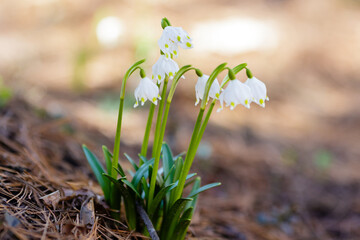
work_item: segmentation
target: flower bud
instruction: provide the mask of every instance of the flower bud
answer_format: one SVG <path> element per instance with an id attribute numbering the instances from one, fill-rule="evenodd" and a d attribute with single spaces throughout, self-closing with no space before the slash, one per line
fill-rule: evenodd
<path id="1" fill-rule="evenodd" d="M 195 69 L 195 71 L 198 77 L 202 77 L 203 75 L 203 74 L 200 69 Z"/>
<path id="2" fill-rule="evenodd" d="M 229 79 L 232 80 L 236 79 L 234 71 L 231 69 L 229 69 L 228 72 Z"/>
<path id="3" fill-rule="evenodd" d="M 249 78 L 253 78 L 253 75 L 251 71 L 247 68 L 246 69 L 246 73 L 248 77 Z"/>
<path id="4" fill-rule="evenodd" d="M 140 69 L 140 74 L 141 78 L 145 78 L 146 76 L 146 74 L 144 70 L 142 69 Z"/>
<path id="5" fill-rule="evenodd" d="M 161 23 L 161 25 L 163 29 L 168 26 L 172 26 L 171 25 L 168 19 L 166 18 L 162 18 Z"/>

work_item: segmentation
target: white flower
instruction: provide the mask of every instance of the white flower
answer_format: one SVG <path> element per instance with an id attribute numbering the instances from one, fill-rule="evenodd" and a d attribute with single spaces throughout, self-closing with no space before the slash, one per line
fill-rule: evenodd
<path id="1" fill-rule="evenodd" d="M 192 41 L 187 32 L 182 29 L 181 27 L 176 27 L 168 26 L 164 28 L 162 35 L 159 40 L 158 44 L 160 48 L 167 58 L 178 55 L 178 46 L 179 46 L 185 49 L 188 49 L 193 47 Z"/>
<path id="2" fill-rule="evenodd" d="M 151 101 L 156 105 L 157 103 L 157 99 L 161 99 L 160 95 L 159 94 L 159 89 L 156 84 L 151 81 L 148 77 L 145 77 L 141 79 L 139 84 L 135 90 L 134 95 L 135 95 L 136 103 L 134 104 L 134 108 L 138 106 L 140 100 L 142 107 L 148 99 Z"/>
<path id="3" fill-rule="evenodd" d="M 195 107 L 199 102 L 201 100 L 203 100 L 203 97 L 205 89 L 206 84 L 209 77 L 209 76 L 204 74 L 202 77 L 199 77 L 197 82 L 195 86 L 196 100 Z M 210 89 L 207 101 L 209 98 L 210 97 L 214 99 L 218 99 L 219 97 L 220 91 L 220 87 L 219 83 L 217 79 L 215 79 L 210 88 Z"/>
<path id="4" fill-rule="evenodd" d="M 218 110 L 218 112 L 222 110 L 223 108 L 223 103 L 225 100 L 226 106 L 230 106 L 230 109 L 233 110 L 236 106 L 237 104 L 241 104 L 248 108 L 250 108 L 250 104 L 252 100 L 253 97 L 250 88 L 248 86 L 236 79 L 230 81 L 226 89 L 221 93 L 219 98 L 221 106 Z"/>
<path id="5" fill-rule="evenodd" d="M 177 63 L 173 60 L 169 58 L 167 58 L 163 55 L 161 55 L 157 62 L 153 65 L 152 70 L 153 74 L 152 76 L 153 80 L 155 78 L 159 84 L 163 80 L 167 74 L 171 79 L 174 76 L 179 69 L 179 67 Z"/>
<path id="6" fill-rule="evenodd" d="M 269 99 L 267 96 L 267 92 L 266 85 L 261 81 L 254 77 L 250 78 L 249 77 L 245 83 L 245 84 L 250 87 L 251 91 L 253 96 L 252 101 L 263 107 L 265 107 L 265 100 L 269 101 Z"/>

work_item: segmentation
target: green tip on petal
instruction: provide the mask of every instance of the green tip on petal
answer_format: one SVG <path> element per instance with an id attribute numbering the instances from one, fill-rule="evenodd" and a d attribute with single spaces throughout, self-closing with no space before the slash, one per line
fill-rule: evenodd
<path id="1" fill-rule="evenodd" d="M 245 105 L 248 105 L 249 103 L 248 99 L 245 100 Z"/>
<path id="2" fill-rule="evenodd" d="M 167 44 L 165 44 L 165 48 L 168 48 L 170 46 Z"/>
<path id="3" fill-rule="evenodd" d="M 177 36 L 177 40 L 180 42 L 181 41 L 181 37 L 179 36 Z"/>
<path id="4" fill-rule="evenodd" d="M 187 42 L 186 45 L 187 47 L 191 47 L 193 45 L 191 43 Z"/>
<path id="5" fill-rule="evenodd" d="M 264 104 L 264 100 L 262 99 L 260 99 L 259 102 L 261 105 Z"/>

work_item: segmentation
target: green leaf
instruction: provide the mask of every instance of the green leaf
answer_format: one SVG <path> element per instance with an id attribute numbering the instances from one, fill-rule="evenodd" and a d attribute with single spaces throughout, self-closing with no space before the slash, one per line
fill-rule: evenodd
<path id="1" fill-rule="evenodd" d="M 161 189 L 157 194 L 151 204 L 149 209 L 148 214 L 151 220 L 153 217 L 153 216 L 161 201 L 165 196 L 167 192 L 168 192 L 177 186 L 174 185 L 176 184 L 171 184 L 167 186 L 166 187 Z"/>
<path id="2" fill-rule="evenodd" d="M 170 239 L 173 235 L 174 230 L 179 220 L 181 214 L 187 202 L 194 200 L 190 198 L 180 198 L 182 199 L 178 199 L 171 207 L 170 210 L 164 220 L 163 225 L 161 231 L 161 239 Z"/>
<path id="3" fill-rule="evenodd" d="M 196 178 L 195 179 L 194 184 L 190 193 L 190 195 L 192 195 L 196 193 L 199 189 L 201 185 L 201 179 L 202 178 L 198 177 Z M 195 209 L 198 198 L 198 195 L 196 195 L 193 197 L 193 201 L 187 204 L 186 209 L 193 208 L 191 209 Z"/>
<path id="4" fill-rule="evenodd" d="M 212 183 L 201 187 L 189 195 L 189 197 L 193 197 L 197 195 L 202 192 L 214 187 L 221 185 L 222 184 L 218 182 L 216 183 Z"/>
<path id="5" fill-rule="evenodd" d="M 108 200 L 109 200 L 110 194 L 110 185 L 109 181 L 105 178 L 104 179 L 102 174 L 105 173 L 104 169 L 95 155 L 84 145 L 82 147 L 86 157 L 97 180 L 101 187 L 103 191 L 105 199 Z"/>
<path id="6" fill-rule="evenodd" d="M 147 172 L 148 174 L 149 166 L 154 163 L 155 159 L 152 159 L 148 161 L 143 163 L 143 165 L 139 168 L 138 169 L 135 174 L 131 182 L 135 187 L 137 187 L 142 177 L 144 177 L 144 176 Z"/>
<path id="7" fill-rule="evenodd" d="M 127 221 L 128 223 L 129 229 L 132 230 L 136 229 L 137 215 L 136 211 L 135 198 L 134 194 L 133 194 L 128 190 L 130 189 L 125 188 L 122 181 L 126 179 L 122 178 L 119 178 L 121 179 L 117 180 L 113 178 L 110 175 L 106 174 L 102 174 L 106 177 L 115 184 L 115 185 L 119 190 L 122 196 L 123 196 L 125 209 Z"/>
<path id="8" fill-rule="evenodd" d="M 175 233 L 174 234 L 175 239 L 173 240 L 181 240 L 185 239 L 187 231 L 188 228 L 191 222 L 191 219 L 184 219 L 186 220 L 182 220 L 177 224 Z"/>
<path id="9" fill-rule="evenodd" d="M 107 147 L 104 145 L 103 144 L 102 148 L 105 160 L 107 171 L 107 173 L 111 173 L 112 163 L 112 155 L 109 151 Z"/>
<path id="10" fill-rule="evenodd" d="M 165 176 L 164 174 L 164 180 L 162 185 L 160 186 L 164 187 L 165 184 L 171 175 L 171 174 L 175 172 L 175 166 L 174 164 L 170 170 L 170 172 Z"/>
<path id="11" fill-rule="evenodd" d="M 127 159 L 131 164 L 134 168 L 135 170 L 136 171 L 137 171 L 139 167 L 138 166 L 128 154 L 124 153 L 124 154 Z"/>
<path id="12" fill-rule="evenodd" d="M 184 211 L 184 212 L 180 220 L 180 221 L 183 220 L 189 219 L 191 220 L 193 213 L 194 208 L 192 207 L 188 208 Z M 190 204 L 192 202 L 191 200 Z"/>
<path id="13" fill-rule="evenodd" d="M 179 158 L 179 157 L 183 157 L 186 153 L 187 152 L 182 152 L 177 155 L 173 157 L 173 161 L 177 161 L 175 160 Z"/>
<path id="14" fill-rule="evenodd" d="M 133 190 L 136 195 L 140 198 L 141 198 L 141 197 L 136 188 L 132 183 L 125 179 L 122 179 L 120 180 Z"/>
<path id="15" fill-rule="evenodd" d="M 175 170 L 174 177 L 172 181 L 177 181 L 179 178 L 181 174 L 183 167 L 184 164 L 183 159 L 184 158 L 180 157 L 175 161 Z"/>
<path id="16" fill-rule="evenodd" d="M 122 169 L 119 164 L 118 168 L 115 168 L 115 169 L 121 177 L 126 177 L 126 176 L 123 171 L 121 171 Z"/>
<path id="17" fill-rule="evenodd" d="M 145 178 L 143 177 L 141 180 L 142 184 L 142 188 L 145 194 L 145 195 L 144 199 L 148 199 L 149 191 L 149 186 Z"/>
<path id="18" fill-rule="evenodd" d="M 143 162 L 144 163 L 148 161 L 149 160 L 145 159 L 147 158 L 139 154 L 138 155 L 141 159 Z"/>
<path id="19" fill-rule="evenodd" d="M 173 181 L 173 177 L 174 173 L 172 170 L 173 166 L 174 166 L 173 155 L 169 146 L 165 143 L 163 143 L 162 148 L 162 156 L 163 166 L 164 176 L 166 176 L 165 184 L 168 185 Z"/>

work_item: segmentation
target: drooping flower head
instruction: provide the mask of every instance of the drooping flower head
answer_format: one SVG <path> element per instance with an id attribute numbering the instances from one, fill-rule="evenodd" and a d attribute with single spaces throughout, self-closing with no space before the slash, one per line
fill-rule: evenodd
<path id="1" fill-rule="evenodd" d="M 178 54 L 178 46 L 179 46 L 185 49 L 188 49 L 193 47 L 192 41 L 190 37 L 186 31 L 185 31 L 180 27 L 178 27 L 166 26 L 163 31 L 162 35 L 158 41 L 158 44 L 161 50 L 165 55 L 167 58 L 175 56 L 175 58 Z"/>
<path id="2" fill-rule="evenodd" d="M 135 95 L 136 103 L 134 104 L 134 108 L 138 106 L 140 100 L 142 107 L 144 104 L 148 99 L 156 105 L 157 105 L 157 101 L 158 99 L 160 100 L 161 98 L 159 94 L 159 89 L 158 87 L 152 80 L 145 76 L 141 79 L 139 84 L 135 90 L 134 95 Z"/>
<path id="3" fill-rule="evenodd" d="M 201 101 L 199 100 L 203 100 L 204 93 L 206 84 L 209 77 L 209 76 L 204 74 L 200 77 L 199 77 L 197 82 L 195 86 L 196 100 L 195 106 Z M 208 101 L 209 97 L 213 98 L 214 99 L 218 99 L 220 94 L 220 87 L 219 83 L 217 79 L 215 79 L 210 88 L 210 89 L 207 101 Z"/>
<path id="4" fill-rule="evenodd" d="M 232 110 L 237 106 L 235 105 L 241 104 L 248 108 L 250 108 L 250 104 L 252 100 L 252 94 L 250 88 L 248 86 L 236 79 L 230 81 L 226 89 L 221 93 L 219 98 L 221 107 L 218 110 L 218 112 L 222 110 L 223 108 L 223 103 L 225 100 L 226 106 L 230 106 L 231 111 Z"/>
<path id="5" fill-rule="evenodd" d="M 159 83 L 164 79 L 166 75 L 170 78 L 172 78 L 176 73 L 179 69 L 179 67 L 177 63 L 173 60 L 169 58 L 167 58 L 163 55 L 161 55 L 157 62 L 153 65 L 152 70 L 152 78 L 157 80 L 158 84 Z"/>
<path id="6" fill-rule="evenodd" d="M 263 107 L 265 107 L 265 100 L 269 101 L 269 99 L 267 96 L 267 92 L 266 85 L 261 81 L 254 77 L 250 78 L 249 77 L 245 83 L 251 90 L 253 96 L 252 101 Z"/>
<path id="7" fill-rule="evenodd" d="M 246 74 L 248 77 L 247 82 L 246 80 L 245 84 L 250 87 L 253 97 L 252 96 L 252 101 L 263 107 L 265 107 L 265 100 L 269 101 L 269 99 L 267 96 L 267 92 L 266 85 L 261 81 L 254 77 L 250 69 L 246 68 Z"/>

